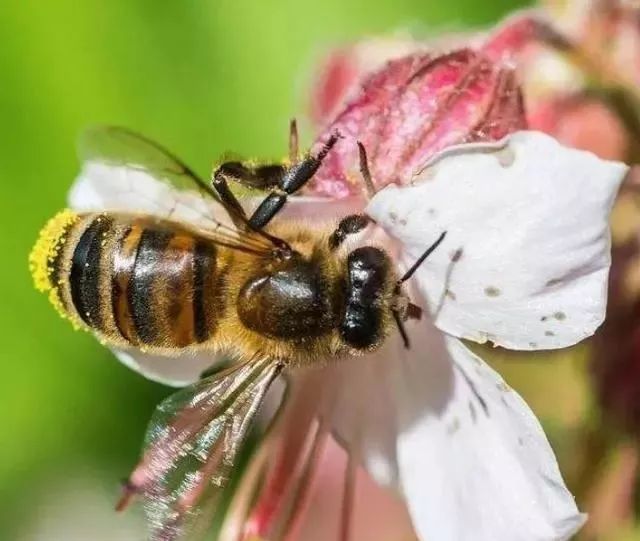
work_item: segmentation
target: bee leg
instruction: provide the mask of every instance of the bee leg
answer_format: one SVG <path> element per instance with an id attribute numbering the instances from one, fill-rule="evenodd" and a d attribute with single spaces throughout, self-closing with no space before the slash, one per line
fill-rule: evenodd
<path id="1" fill-rule="evenodd" d="M 289 160 L 291 164 L 297 164 L 299 157 L 299 137 L 298 133 L 297 122 L 295 118 L 290 120 L 289 139 Z"/>
<path id="2" fill-rule="evenodd" d="M 287 197 L 299 190 L 310 180 L 317 171 L 328 153 L 338 141 L 340 137 L 338 133 L 334 133 L 327 141 L 317 155 L 313 156 L 308 156 L 304 159 L 294 164 L 286 170 L 280 179 L 277 185 L 267 197 L 261 203 L 249 219 L 250 226 L 254 229 L 261 229 L 270 222 L 283 207 L 287 200 Z"/>
<path id="3" fill-rule="evenodd" d="M 329 238 L 329 246 L 331 250 L 336 250 L 344 241 L 350 235 L 358 233 L 365 229 L 371 221 L 369 217 L 363 214 L 345 216 L 340 222 Z"/>
<path id="4" fill-rule="evenodd" d="M 220 165 L 213 173 L 212 185 L 219 197 L 222 204 L 227 210 L 236 227 L 242 230 L 254 230 L 272 243 L 276 247 L 284 253 L 290 253 L 292 248 L 283 240 L 252 226 L 241 204 L 229 187 L 227 178 L 233 179 L 247 186 L 255 187 L 259 183 L 270 183 L 275 174 L 274 170 L 279 170 L 281 175 L 285 166 L 274 165 L 251 168 L 239 162 L 227 162 Z"/>
<path id="5" fill-rule="evenodd" d="M 364 145 L 359 141 L 357 142 L 359 153 L 359 163 L 361 175 L 365 186 L 365 190 L 367 199 L 372 199 L 375 195 L 377 191 L 373 182 L 369 167 L 367 154 Z"/>
<path id="6" fill-rule="evenodd" d="M 226 178 L 225 167 L 228 164 L 223 164 L 217 168 L 213 175 L 212 186 L 215 190 L 225 208 L 230 211 L 229 214 L 237 227 L 241 227 L 245 225 L 246 221 L 246 213 L 236 197 L 230 189 Z"/>
<path id="7" fill-rule="evenodd" d="M 232 211 L 237 226 L 247 226 L 247 220 L 246 213 L 235 195 L 229 187 L 228 180 L 233 180 L 248 188 L 259 189 L 267 189 L 277 185 L 286 170 L 284 166 L 276 164 L 251 167 L 236 161 L 230 161 L 221 164 L 214 172 L 212 180 L 212 185 L 222 201 L 223 205 Z"/>

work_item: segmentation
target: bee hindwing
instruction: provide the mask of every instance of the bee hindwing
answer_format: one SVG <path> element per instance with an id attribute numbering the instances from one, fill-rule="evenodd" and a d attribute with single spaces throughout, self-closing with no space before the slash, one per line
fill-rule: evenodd
<path id="1" fill-rule="evenodd" d="M 271 360 L 261 360 L 246 363 L 213 375 L 171 396 L 159 405 L 152 419 L 147 433 L 145 450 L 141 460 L 131 475 L 118 508 L 123 508 L 133 494 L 142 496 L 151 527 L 150 540 L 155 541 L 173 541 L 187 538 L 191 540 L 196 532 L 205 525 L 220 496 L 222 488 L 227 484 L 236 458 L 253 420 L 268 389 L 281 370 L 283 365 Z"/>

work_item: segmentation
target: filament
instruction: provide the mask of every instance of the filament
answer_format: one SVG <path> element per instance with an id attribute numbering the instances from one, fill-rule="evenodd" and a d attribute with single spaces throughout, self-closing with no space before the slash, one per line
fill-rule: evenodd
<path id="1" fill-rule="evenodd" d="M 355 494 L 357 478 L 357 461 L 353 451 L 347 451 L 348 458 L 345 468 L 341 513 L 339 541 L 349 541 L 351 537 L 352 520 L 355 506 Z"/>

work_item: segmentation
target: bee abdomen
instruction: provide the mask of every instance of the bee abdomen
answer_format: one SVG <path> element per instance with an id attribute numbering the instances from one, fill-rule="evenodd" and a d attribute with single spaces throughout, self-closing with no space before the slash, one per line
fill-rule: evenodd
<path id="1" fill-rule="evenodd" d="M 78 215 L 66 210 L 45 227 L 31 257 L 32 270 L 38 289 L 50 291 L 50 298 L 62 314 L 81 326 L 89 327 L 110 342 L 161 348 L 182 348 L 207 341 L 212 337 L 223 311 L 224 273 L 219 272 L 216 245 L 173 222 L 129 215 L 105 214 Z"/>
<path id="2" fill-rule="evenodd" d="M 217 254 L 215 245 L 170 222 L 140 220 L 132 223 L 122 232 L 113 253 L 111 280 L 111 300 L 114 323 L 118 333 L 126 340 L 135 345 L 169 348 L 181 348 L 206 341 L 212 336 L 222 312 L 222 297 L 220 293 L 220 276 L 216 274 Z"/>

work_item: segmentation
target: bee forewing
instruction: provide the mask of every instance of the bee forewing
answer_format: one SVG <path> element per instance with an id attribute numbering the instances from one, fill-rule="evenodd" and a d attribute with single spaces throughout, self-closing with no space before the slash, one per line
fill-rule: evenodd
<path id="1" fill-rule="evenodd" d="M 82 163 L 82 169 L 71 189 L 68 197 L 70 207 L 80 212 L 101 211 L 115 211 L 148 214 L 194 225 L 200 229 L 212 231 L 221 223 L 231 227 L 231 221 L 226 212 L 205 183 L 183 163 L 165 149 L 144 137 L 123 128 L 104 126 L 90 129 L 83 134 L 79 142 L 79 152 Z M 183 386 L 197 381 L 201 373 L 219 361 L 216 355 L 190 352 L 179 355 L 166 356 L 144 353 L 133 349 L 124 351 L 115 349 L 114 353 L 124 364 L 148 378 L 171 386 Z"/>
<path id="2" fill-rule="evenodd" d="M 230 223 L 229 217 L 206 182 L 201 179 L 187 166 L 159 145 L 126 129 L 106 126 L 87 130 L 80 139 L 79 152 L 83 167 L 69 194 L 70 208 L 81 211 L 120 211 L 148 213 L 164 218 L 185 221 L 204 228 L 214 228 L 217 222 Z"/>
<path id="3" fill-rule="evenodd" d="M 135 170 L 146 171 L 151 175 L 170 184 L 178 189 L 192 190 L 196 188 L 214 198 L 218 198 L 210 186 L 204 181 L 186 164 L 175 155 L 158 143 L 142 135 L 125 128 L 116 126 L 95 126 L 84 131 L 81 135 L 78 142 L 78 152 L 82 161 L 89 162 L 98 162 L 116 166 L 125 166 Z"/>
<path id="4" fill-rule="evenodd" d="M 268 389 L 281 370 L 281 365 L 272 361 L 263 360 L 243 364 L 209 377 L 171 396 L 158 407 L 147 432 L 146 447 L 140 462 L 131 475 L 123 501 L 127 502 L 129 494 L 138 494 L 142 496 L 151 527 L 150 541 L 193 540 L 198 533 L 203 534 L 224 488 L 229 481 L 239 451 Z"/>

